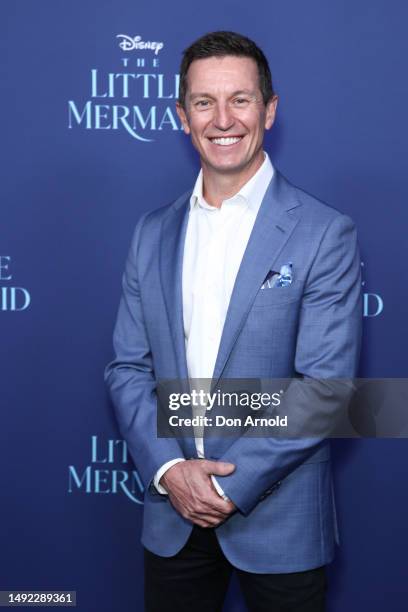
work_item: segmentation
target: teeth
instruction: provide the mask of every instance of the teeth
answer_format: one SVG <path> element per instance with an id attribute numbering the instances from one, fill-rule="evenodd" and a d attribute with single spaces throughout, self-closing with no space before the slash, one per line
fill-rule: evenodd
<path id="1" fill-rule="evenodd" d="M 219 138 L 215 138 L 211 139 L 213 143 L 214 143 L 218 145 L 229 145 L 234 144 L 238 142 L 243 138 L 241 137 L 234 137 L 236 138 L 231 137 L 225 138 L 227 137 L 223 137 Z"/>

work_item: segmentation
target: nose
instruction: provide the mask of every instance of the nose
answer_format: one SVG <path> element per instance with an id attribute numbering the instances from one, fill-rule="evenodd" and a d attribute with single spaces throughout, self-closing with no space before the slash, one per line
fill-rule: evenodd
<path id="1" fill-rule="evenodd" d="M 234 124 L 234 118 L 230 108 L 227 102 L 225 103 L 217 103 L 215 110 L 214 121 L 214 127 L 222 131 L 226 131 L 230 129 Z"/>

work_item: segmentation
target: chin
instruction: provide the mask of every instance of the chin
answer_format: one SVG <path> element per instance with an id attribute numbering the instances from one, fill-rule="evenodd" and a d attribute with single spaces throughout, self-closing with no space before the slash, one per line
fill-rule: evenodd
<path id="1" fill-rule="evenodd" d="M 220 163 L 214 166 L 214 168 L 225 171 L 226 172 L 239 172 L 246 168 L 248 164 L 247 162 L 243 161 L 230 161 L 232 162 L 228 162 Z"/>
<path id="2" fill-rule="evenodd" d="M 207 158 L 206 161 L 207 165 L 215 170 L 236 171 L 242 170 L 247 164 L 246 160 L 228 159 L 215 159 L 217 160 Z"/>

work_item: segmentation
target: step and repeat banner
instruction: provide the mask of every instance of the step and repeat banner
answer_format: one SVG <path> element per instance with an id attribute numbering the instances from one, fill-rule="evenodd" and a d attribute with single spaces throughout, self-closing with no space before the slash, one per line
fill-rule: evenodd
<path id="1" fill-rule="evenodd" d="M 405 28 L 408 10 L 402 1 L 370 0 L 327 2 L 323 0 L 214 1 L 202 3 L 131 0 L 107 1 L 22 0 L 1 3 L 1 182 L 0 265 L 1 388 L 0 455 L 0 590 L 76 591 L 76 608 L 82 612 L 134 611 L 143 607 L 143 575 L 141 533 L 143 486 L 118 429 L 103 381 L 103 368 L 112 358 L 112 332 L 120 296 L 122 272 L 134 226 L 143 213 L 168 203 L 192 186 L 200 166 L 175 112 L 181 51 L 204 32 L 222 29 L 238 31 L 254 39 L 268 56 L 279 101 L 278 120 L 265 141 L 273 163 L 294 183 L 352 217 L 358 226 L 364 294 L 364 334 L 360 377 L 406 377 L 407 234 L 407 84 L 404 67 L 408 46 Z M 406 552 L 408 546 L 406 469 L 408 444 L 406 439 L 334 440 L 335 484 L 342 544 L 330 569 L 329 611 L 402 611 L 408 596 Z M 232 583 L 224 610 L 238 612 L 246 610 L 237 587 Z"/>

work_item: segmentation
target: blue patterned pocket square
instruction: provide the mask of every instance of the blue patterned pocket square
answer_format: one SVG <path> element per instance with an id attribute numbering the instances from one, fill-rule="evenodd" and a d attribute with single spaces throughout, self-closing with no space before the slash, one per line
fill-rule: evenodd
<path id="1" fill-rule="evenodd" d="M 282 265 L 279 272 L 271 270 L 266 277 L 262 284 L 261 289 L 270 289 L 276 287 L 284 287 L 289 286 L 292 282 L 293 278 L 292 263 L 291 262 Z"/>

